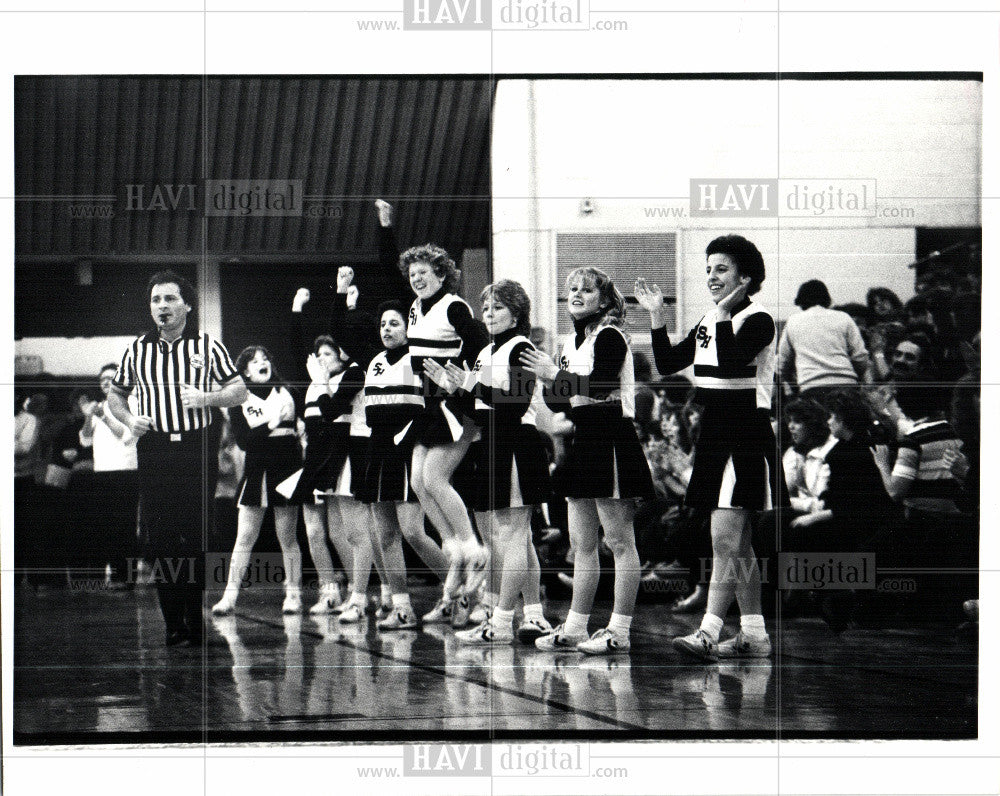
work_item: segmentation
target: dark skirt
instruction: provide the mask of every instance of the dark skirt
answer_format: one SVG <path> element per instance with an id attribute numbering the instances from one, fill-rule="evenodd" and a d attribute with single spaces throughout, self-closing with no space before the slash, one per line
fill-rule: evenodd
<path id="1" fill-rule="evenodd" d="M 733 508 L 760 511 L 790 505 L 774 434 L 767 411 L 763 409 L 734 410 L 731 406 L 707 406 L 701 420 L 701 433 L 695 446 L 692 476 L 685 497 L 685 506 L 698 509 Z"/>
<path id="2" fill-rule="evenodd" d="M 267 438 L 262 449 L 249 452 L 246 458 L 243 478 L 237 491 L 239 506 L 276 507 L 301 505 L 302 501 L 293 493 L 291 498 L 287 498 L 276 491 L 276 487 L 295 473 L 303 466 L 302 453 L 297 438 L 293 435 Z"/>
<path id="3" fill-rule="evenodd" d="M 553 475 L 553 491 L 558 495 L 569 498 L 641 498 L 650 499 L 655 496 L 650 470 L 631 419 L 623 416 L 620 404 L 611 402 L 571 408 L 569 416 L 575 427 L 573 434 L 567 441 L 565 459 Z"/>
<path id="4" fill-rule="evenodd" d="M 312 503 L 316 501 L 316 492 L 329 493 L 334 491 L 349 454 L 350 423 L 325 424 L 307 433 L 307 442 L 302 474 L 291 498 L 293 502 Z"/>
<path id="5" fill-rule="evenodd" d="M 436 447 L 451 444 L 456 441 L 453 430 L 446 413 L 460 425 L 472 420 L 474 414 L 468 401 L 455 399 L 440 400 L 428 397 L 426 407 L 411 424 L 406 433 L 406 441 L 428 447 Z"/>
<path id="6" fill-rule="evenodd" d="M 392 426 L 388 429 L 375 427 L 368 441 L 361 491 L 356 493 L 356 497 L 366 503 L 389 502 L 416 502 L 416 497 L 410 485 L 410 472 L 412 453 L 412 445 L 405 442 L 397 445 L 393 437 L 401 430 Z"/>
<path id="7" fill-rule="evenodd" d="M 356 497 L 364 492 L 365 469 L 367 456 L 369 437 L 353 436 L 348 437 L 347 455 L 338 472 L 330 494 L 337 497 Z"/>
<path id="8" fill-rule="evenodd" d="M 548 501 L 552 493 L 547 451 L 541 436 L 535 426 L 521 423 L 487 423 L 482 424 L 483 439 L 474 445 L 476 449 L 476 491 L 474 505 L 476 511 L 487 511 L 514 507 L 539 505 Z"/>

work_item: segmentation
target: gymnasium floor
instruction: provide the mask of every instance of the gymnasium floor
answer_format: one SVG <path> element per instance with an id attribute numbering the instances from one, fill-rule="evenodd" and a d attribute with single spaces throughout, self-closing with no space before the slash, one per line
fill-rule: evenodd
<path id="1" fill-rule="evenodd" d="M 209 620 L 205 647 L 195 649 L 163 648 L 163 628 L 153 589 L 139 587 L 133 592 L 18 591 L 15 602 L 14 740 L 21 745 L 166 742 L 323 741 L 520 738 L 975 738 L 977 733 L 977 648 L 974 640 L 958 639 L 944 625 L 889 631 L 850 629 L 837 641 L 819 619 L 799 618 L 783 622 L 776 656 L 770 660 L 705 665 L 684 659 L 671 649 L 669 639 L 695 625 L 693 617 L 674 617 L 661 606 L 640 605 L 634 622 L 632 655 L 614 659 L 545 653 L 521 645 L 488 651 L 458 647 L 449 628 L 376 634 L 371 616 L 360 626 L 339 626 L 335 617 L 281 616 L 279 597 L 247 592 L 241 597 L 236 616 Z M 415 608 L 427 610 L 436 595 L 427 587 L 414 593 Z M 550 601 L 546 614 L 553 620 L 565 612 L 566 604 Z M 591 628 L 607 617 L 597 612 Z"/>

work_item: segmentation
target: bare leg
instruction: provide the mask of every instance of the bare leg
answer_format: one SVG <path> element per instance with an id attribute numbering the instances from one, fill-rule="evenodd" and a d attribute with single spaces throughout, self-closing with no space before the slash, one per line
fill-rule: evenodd
<path id="1" fill-rule="evenodd" d="M 540 584 L 540 564 L 535 547 L 532 542 L 529 516 L 529 527 L 525 542 L 526 575 L 522 582 L 522 597 L 525 605 L 535 605 L 541 603 Z"/>
<path id="2" fill-rule="evenodd" d="M 493 512 L 495 524 L 494 535 L 499 537 L 497 547 L 501 548 L 502 572 L 498 608 L 505 611 L 515 611 L 528 572 L 526 536 L 530 539 L 530 507 L 516 507 Z"/>
<path id="3" fill-rule="evenodd" d="M 365 506 L 352 498 L 341 497 L 334 499 L 338 505 L 347 539 L 350 544 L 352 553 L 352 576 L 354 594 L 366 594 L 374 557 L 369 530 L 371 515 Z"/>
<path id="4" fill-rule="evenodd" d="M 716 509 L 711 516 L 711 530 L 713 553 L 713 568 L 709 588 L 706 612 L 724 620 L 730 606 L 735 596 L 739 574 L 740 537 L 747 518 L 747 512 L 739 509 Z"/>
<path id="5" fill-rule="evenodd" d="M 419 504 L 411 503 L 397 503 L 395 508 L 400 530 L 403 536 L 431 572 L 443 582 L 448 572 L 449 562 L 441 549 L 425 531 L 423 512 Z"/>
<path id="6" fill-rule="evenodd" d="M 738 571 L 739 578 L 736 587 L 736 597 L 741 615 L 761 615 L 761 575 L 757 559 L 752 546 L 752 533 L 749 513 L 745 513 L 744 520 L 740 531 L 739 556 L 737 562 L 740 567 Z"/>
<path id="7" fill-rule="evenodd" d="M 405 563 L 402 546 L 402 536 L 395 505 L 391 503 L 376 503 L 371 505 L 373 538 L 381 549 L 381 555 L 385 564 L 385 572 L 388 584 L 393 594 L 407 594 L 407 585 Z"/>
<path id="8" fill-rule="evenodd" d="M 274 513 L 276 534 L 281 548 L 286 574 L 286 589 L 297 590 L 301 588 L 301 577 L 302 567 L 301 554 L 296 535 L 297 507 L 292 506 L 274 507 Z"/>
<path id="9" fill-rule="evenodd" d="M 326 501 L 327 513 L 327 527 L 329 538 L 340 560 L 349 580 L 352 576 L 354 564 L 351 544 L 348 538 L 349 526 L 345 526 L 339 506 L 340 497 L 328 497 Z"/>
<path id="10" fill-rule="evenodd" d="M 316 569 L 320 587 L 334 582 L 334 572 L 332 559 L 326 542 L 325 509 L 322 505 L 303 505 L 302 508 L 311 558 Z"/>
<path id="11" fill-rule="evenodd" d="M 569 498 L 568 503 L 568 518 L 570 541 L 574 551 L 573 593 L 570 610 L 578 614 L 590 615 L 600 576 L 600 562 L 598 552 L 599 520 L 594 499 Z"/>
<path id="12" fill-rule="evenodd" d="M 633 521 L 635 509 L 633 500 L 597 499 L 596 504 L 597 512 L 605 532 L 605 539 L 614 556 L 615 568 L 615 580 L 613 613 L 624 616 L 632 616 L 641 576 L 641 565 L 636 547 Z"/>
<path id="13" fill-rule="evenodd" d="M 237 535 L 231 560 L 226 590 L 238 591 L 242 581 L 252 553 L 253 548 L 258 538 L 263 519 L 266 512 L 266 508 L 254 506 L 242 506 L 238 506 L 238 524 Z"/>

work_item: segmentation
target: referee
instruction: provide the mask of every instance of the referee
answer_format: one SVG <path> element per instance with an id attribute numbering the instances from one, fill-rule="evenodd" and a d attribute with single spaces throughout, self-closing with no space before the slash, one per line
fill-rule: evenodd
<path id="1" fill-rule="evenodd" d="M 212 419 L 211 408 L 240 406 L 248 392 L 224 346 L 208 334 L 187 327 L 187 318 L 196 301 L 194 288 L 187 279 L 170 270 L 155 273 L 148 282 L 149 309 L 156 328 L 132 342 L 122 357 L 108 397 L 108 408 L 137 438 L 138 470 L 143 519 L 148 533 L 149 553 L 153 558 L 153 575 L 166 628 L 166 645 L 197 646 L 204 638 L 202 599 L 204 587 L 203 524 L 205 501 L 205 473 L 213 470 L 205 464 L 216 457 L 208 430 Z M 136 389 L 138 414 L 131 413 L 127 397 Z"/>

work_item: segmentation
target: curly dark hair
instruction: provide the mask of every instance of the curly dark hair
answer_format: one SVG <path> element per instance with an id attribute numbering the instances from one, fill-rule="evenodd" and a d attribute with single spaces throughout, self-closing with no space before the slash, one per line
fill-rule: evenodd
<path id="1" fill-rule="evenodd" d="M 837 418 L 848 430 L 854 438 L 865 438 L 874 420 L 872 413 L 859 388 L 846 387 L 829 393 L 825 398 L 824 403 L 829 413 Z"/>
<path id="2" fill-rule="evenodd" d="M 243 376 L 249 363 L 256 355 L 258 351 L 263 353 L 271 364 L 271 376 L 269 381 L 275 383 L 281 383 L 281 379 L 275 364 L 274 358 L 268 349 L 261 345 L 252 345 L 243 349 L 238 356 L 235 362 L 235 366 L 238 373 Z"/>
<path id="3" fill-rule="evenodd" d="M 706 249 L 706 258 L 714 254 L 724 254 L 730 257 L 736 265 L 739 275 L 750 278 L 750 283 L 747 290 L 747 295 L 753 295 L 759 292 L 762 283 L 766 277 L 766 273 L 764 261 L 760 252 L 754 244 L 742 236 L 734 234 L 730 234 L 716 238 L 710 242 Z"/>
<path id="4" fill-rule="evenodd" d="M 147 284 L 147 300 L 151 300 L 152 289 L 157 285 L 173 283 L 177 285 L 183 301 L 193 309 L 196 307 L 197 297 L 196 290 L 190 281 L 181 275 L 172 270 L 167 269 L 156 273 L 151 276 Z"/>
<path id="5" fill-rule="evenodd" d="M 829 430 L 826 422 L 828 414 L 827 410 L 818 402 L 808 399 L 796 399 L 785 406 L 783 412 L 784 420 L 786 424 L 793 419 L 805 425 L 807 432 L 806 440 L 795 448 L 800 452 L 804 453 L 823 444 L 829 437 Z"/>
<path id="6" fill-rule="evenodd" d="M 421 262 L 427 264 L 432 270 L 436 276 L 444 281 L 445 290 L 450 293 L 456 292 L 458 288 L 461 274 L 455 263 L 444 249 L 432 243 L 422 245 L 409 248 L 400 255 L 399 262 L 399 268 L 404 277 L 408 279 L 410 266 L 415 263 Z"/>

